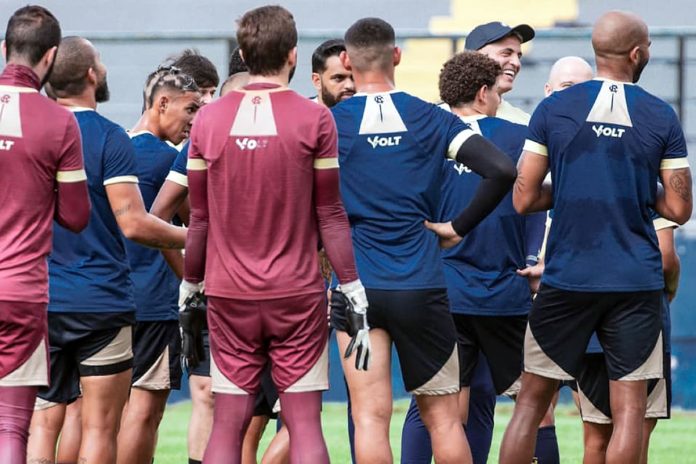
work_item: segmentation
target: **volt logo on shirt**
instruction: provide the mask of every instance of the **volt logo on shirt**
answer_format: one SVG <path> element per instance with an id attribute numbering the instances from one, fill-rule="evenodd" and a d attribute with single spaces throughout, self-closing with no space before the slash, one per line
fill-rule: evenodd
<path id="1" fill-rule="evenodd" d="M 367 140 L 374 150 L 376 147 L 399 146 L 402 136 L 392 136 L 386 137 L 375 136 L 371 137 L 368 137 Z"/>
<path id="2" fill-rule="evenodd" d="M 454 169 L 459 173 L 457 174 L 462 175 L 464 173 L 471 173 L 472 171 L 471 169 L 464 165 L 460 163 L 455 162 L 454 165 Z"/>
<path id="3" fill-rule="evenodd" d="M 625 129 L 620 129 L 612 127 L 607 127 L 603 125 L 593 125 L 592 128 L 598 138 L 601 136 L 608 137 L 621 138 L 625 131 Z"/>
<path id="4" fill-rule="evenodd" d="M 6 140 L 0 140 L 0 150 L 6 151 L 11 149 L 15 142 L 14 141 Z"/>
<path id="5" fill-rule="evenodd" d="M 244 137 L 246 138 L 238 138 L 234 140 L 236 144 L 240 150 L 254 150 L 258 148 L 264 148 L 268 145 L 268 141 L 263 139 L 258 140 Z"/>

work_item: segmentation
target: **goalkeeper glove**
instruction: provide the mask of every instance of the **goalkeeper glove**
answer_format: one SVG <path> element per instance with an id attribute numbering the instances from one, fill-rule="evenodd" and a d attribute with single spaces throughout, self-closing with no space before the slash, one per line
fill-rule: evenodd
<path id="1" fill-rule="evenodd" d="M 371 344 L 370 346 L 369 328 L 367 317 L 367 313 L 368 303 L 365 290 L 360 280 L 357 280 L 338 287 L 344 305 L 348 328 L 348 333 L 352 338 L 344 354 L 345 359 L 349 357 L 356 351 L 355 366 L 357 370 L 367 370 L 369 366 Z"/>
<path id="2" fill-rule="evenodd" d="M 185 299 L 179 313 L 179 319 L 182 338 L 182 361 L 185 367 L 190 368 L 196 368 L 201 361 L 205 360 L 206 356 L 203 341 L 202 330 L 207 327 L 206 297 L 200 292 L 195 292 Z"/>

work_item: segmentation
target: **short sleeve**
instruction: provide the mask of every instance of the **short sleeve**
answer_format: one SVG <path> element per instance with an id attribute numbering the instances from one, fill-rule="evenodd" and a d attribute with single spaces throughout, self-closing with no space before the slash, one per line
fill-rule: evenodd
<path id="1" fill-rule="evenodd" d="M 184 187 L 188 187 L 187 168 L 187 160 L 190 146 L 190 142 L 188 140 L 176 157 L 169 173 L 166 179 L 176 183 Z"/>
<path id="2" fill-rule="evenodd" d="M 337 130 L 333 119 L 328 109 L 321 107 L 320 115 L 317 130 L 317 145 L 314 157 L 314 169 L 331 169 L 338 168 L 338 151 Z"/>
<path id="3" fill-rule="evenodd" d="M 426 136 L 419 141 L 428 152 L 453 159 L 455 159 L 458 151 L 462 144 L 471 136 L 476 133 L 456 115 L 435 105 L 418 100 L 414 100 L 409 119 L 414 134 Z"/>
<path id="4" fill-rule="evenodd" d="M 687 149 L 684 134 L 682 128 L 674 111 L 670 107 L 671 119 L 670 126 L 660 166 L 661 169 L 673 169 L 688 168 L 689 164 L 687 158 Z"/>
<path id="5" fill-rule="evenodd" d="M 108 132 L 105 142 L 103 164 L 103 184 L 108 185 L 120 183 L 138 183 L 135 155 L 135 150 L 128 136 L 122 128 L 118 127 Z"/>
<path id="6" fill-rule="evenodd" d="M 658 231 L 663 229 L 674 228 L 678 228 L 679 226 L 678 224 L 662 217 L 654 210 L 650 209 L 650 216 L 654 226 L 655 230 Z"/>
<path id="7" fill-rule="evenodd" d="M 65 183 L 86 181 L 86 174 L 84 170 L 81 137 L 78 125 L 74 117 L 70 115 L 67 121 L 66 127 L 61 147 L 58 158 L 56 181 Z"/>
<path id="8" fill-rule="evenodd" d="M 196 118 L 192 127 L 190 139 L 188 147 L 186 170 L 207 170 L 207 164 L 202 151 L 203 145 L 202 145 L 204 138 L 202 133 L 204 130 L 204 123 L 201 119 L 202 114 L 199 113 Z"/>
<path id="9" fill-rule="evenodd" d="M 548 156 L 547 139 L 547 100 L 543 100 L 537 107 L 531 117 L 529 122 L 527 134 L 523 149 L 544 156 Z"/>

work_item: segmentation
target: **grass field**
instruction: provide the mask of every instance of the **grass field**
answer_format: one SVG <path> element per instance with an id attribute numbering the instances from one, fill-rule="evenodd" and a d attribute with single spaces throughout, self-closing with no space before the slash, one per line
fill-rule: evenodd
<path id="1" fill-rule="evenodd" d="M 696 413 L 690 412 L 675 411 L 672 420 L 659 422 L 658 426 L 651 439 L 650 462 L 658 464 L 667 463 L 687 464 L 696 462 Z M 158 445 L 155 460 L 155 464 L 179 464 L 187 462 L 186 445 L 186 431 L 190 410 L 190 403 L 186 402 L 168 407 L 161 426 Z M 333 464 L 350 464 L 350 457 L 345 416 L 346 406 L 342 403 L 328 403 L 324 405 L 323 423 L 325 435 Z M 556 424 L 562 463 L 582 463 L 582 433 L 580 419 L 573 406 L 567 405 L 557 407 Z M 391 440 L 395 462 L 399 462 L 400 456 L 399 452 L 401 428 L 409 402 L 402 400 L 395 403 L 393 420 L 391 426 Z M 497 462 L 498 447 L 505 427 L 510 418 L 512 410 L 511 404 L 499 404 L 496 413 L 496 425 L 489 463 Z M 270 422 L 261 445 L 262 451 L 275 430 L 274 422 Z"/>

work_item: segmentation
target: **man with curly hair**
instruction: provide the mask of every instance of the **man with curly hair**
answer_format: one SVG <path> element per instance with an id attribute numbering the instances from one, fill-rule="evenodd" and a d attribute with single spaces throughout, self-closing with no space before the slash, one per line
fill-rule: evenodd
<path id="1" fill-rule="evenodd" d="M 470 386 L 480 352 L 490 368 L 495 393 L 515 397 L 522 368 L 523 344 L 528 312 L 531 307 L 532 295 L 528 279 L 517 272 L 524 267 L 527 255 L 537 254 L 543 238 L 543 227 L 538 227 L 538 217 L 518 215 L 514 210 L 509 192 L 495 210 L 454 248 L 444 251 L 442 255 L 452 315 L 457 329 L 460 358 L 460 381 L 462 387 L 459 404 L 461 421 L 466 424 L 468 416 Z M 501 66 L 497 62 L 483 54 L 464 51 L 446 62 L 439 77 L 440 96 L 453 112 L 474 130 L 492 142 L 516 163 L 521 152 L 526 132 L 525 126 L 494 117 L 501 101 L 499 86 L 504 77 Z M 469 203 L 481 180 L 464 164 L 449 160 L 443 163 L 442 202 L 440 208 L 440 219 L 448 217 Z M 404 426 L 402 454 L 409 463 L 429 463 L 431 458 L 430 440 L 421 424 L 416 404 L 412 402 Z M 474 462 L 485 462 L 490 442 L 483 452 L 473 453 Z M 475 446 L 481 450 L 482 442 Z"/>

